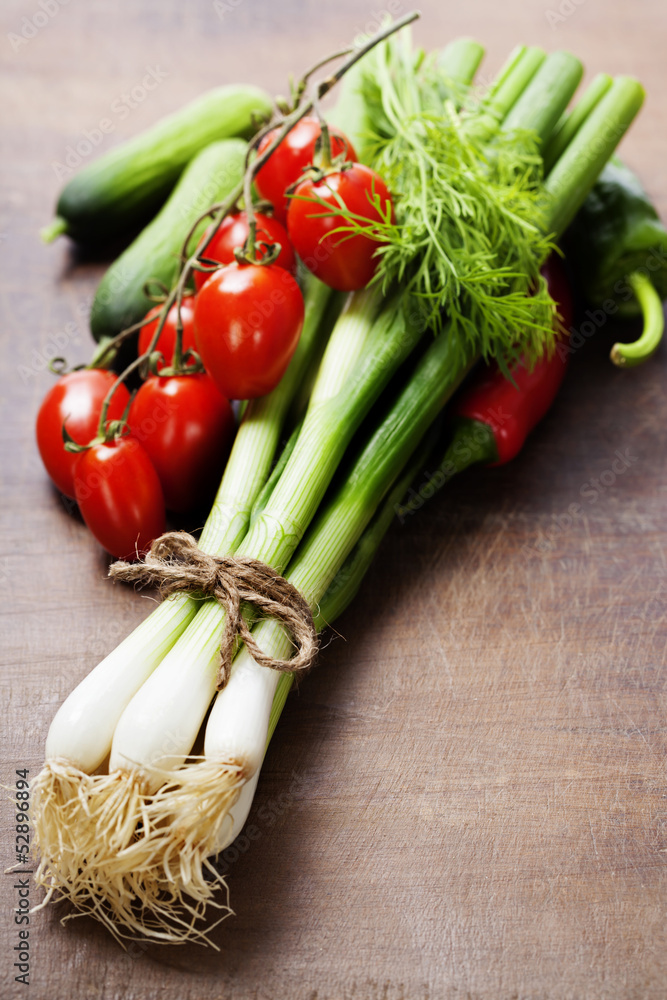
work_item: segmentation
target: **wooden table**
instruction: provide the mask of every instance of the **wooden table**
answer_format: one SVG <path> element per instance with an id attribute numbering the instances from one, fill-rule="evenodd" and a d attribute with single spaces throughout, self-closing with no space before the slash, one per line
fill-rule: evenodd
<path id="1" fill-rule="evenodd" d="M 517 460 L 507 468 L 470 474 L 392 530 L 357 600 L 320 657 L 319 666 L 290 700 L 268 754 L 251 819 L 260 835 L 229 856 L 229 882 L 236 914 L 214 933 L 220 949 L 140 947 L 125 955 L 102 928 L 86 918 L 62 928 L 53 912 L 36 914 L 30 926 L 31 986 L 14 983 L 14 880 L 4 876 L 2 997 L 63 998 L 276 998 L 332 1000 L 507 1000 L 663 998 L 667 993 L 665 914 L 667 839 L 665 650 L 667 582 L 664 351 L 643 369 L 620 373 L 605 360 L 614 334 L 605 327 L 578 352 L 556 407 Z M 13 784 L 15 768 L 40 769 L 48 723 L 66 694 L 147 612 L 145 599 L 104 579 L 108 560 L 47 483 L 32 437 L 38 401 L 51 383 L 44 361 L 56 352 L 82 362 L 90 350 L 86 324 L 91 295 L 105 265 L 79 256 L 65 239 L 46 249 L 37 240 L 60 188 L 52 164 L 153 67 L 167 75 L 103 140 L 109 148 L 213 84 L 244 79 L 284 91 L 286 77 L 376 20 L 383 3 L 221 1 L 146 0 L 142 3 L 45 5 L 16 0 L 2 10 L 3 209 L 0 247 L 4 350 L 0 575 L 3 615 L 3 784 Z M 638 74 L 650 96 L 623 149 L 667 217 L 664 41 L 667 19 L 663 0 L 590 0 L 448 4 L 424 0 L 416 38 L 432 47 L 462 33 L 475 35 L 489 47 L 484 73 L 493 72 L 516 41 L 573 49 L 585 61 L 588 77 L 600 70 Z M 6 801 L 1 815 L 4 865 L 13 863 L 14 813 Z M 628 458 L 623 473 L 609 473 L 619 452 Z"/>

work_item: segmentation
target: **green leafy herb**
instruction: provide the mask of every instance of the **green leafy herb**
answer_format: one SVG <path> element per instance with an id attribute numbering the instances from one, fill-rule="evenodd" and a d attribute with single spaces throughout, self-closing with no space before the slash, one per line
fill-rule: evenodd
<path id="1" fill-rule="evenodd" d="M 385 244 L 377 250 L 380 263 L 376 279 L 386 289 L 399 281 L 407 293 L 404 301 L 411 319 L 439 330 L 444 320 L 449 319 L 448 334 L 457 340 L 465 357 L 477 352 L 508 365 L 523 352 L 531 359 L 540 356 L 553 338 L 554 307 L 538 271 L 553 245 L 543 228 L 542 161 L 536 135 L 526 130 L 505 131 L 484 112 L 484 104 L 468 99 L 459 112 L 436 61 L 410 52 L 403 39 L 393 39 L 379 47 L 368 60 L 362 86 L 374 130 L 370 140 L 371 162 L 395 196 L 396 220 L 374 226 L 374 237 Z"/>

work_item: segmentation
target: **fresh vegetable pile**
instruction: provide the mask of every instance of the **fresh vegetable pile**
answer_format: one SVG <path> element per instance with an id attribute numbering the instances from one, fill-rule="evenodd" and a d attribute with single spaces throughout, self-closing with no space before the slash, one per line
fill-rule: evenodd
<path id="1" fill-rule="evenodd" d="M 667 287 L 663 256 L 650 277 L 640 269 L 652 247 L 665 248 L 665 235 L 649 202 L 620 165 L 597 179 L 643 102 L 643 89 L 632 77 L 598 77 L 569 112 L 583 69 L 575 56 L 520 46 L 484 92 L 473 85 L 484 50 L 472 40 L 457 40 L 432 56 L 413 50 L 405 26 L 418 15 L 408 15 L 342 55 L 335 70 L 314 83 L 320 62 L 251 138 L 253 115 L 267 115 L 270 102 L 252 87 L 201 100 L 201 117 L 186 142 L 183 112 L 83 171 L 62 194 L 55 227 L 83 239 L 161 211 L 104 276 L 93 307 L 92 329 L 100 343 L 91 367 L 62 375 L 41 406 L 37 427 L 39 449 L 54 484 L 77 502 L 91 532 L 112 555 L 134 561 L 151 549 L 145 564 L 115 564 L 111 575 L 167 587 L 170 596 L 69 695 L 50 726 L 44 768 L 34 786 L 34 822 L 46 899 L 66 897 L 122 937 L 140 933 L 161 942 L 208 941 L 207 906 L 230 912 L 213 859 L 239 833 L 251 806 L 264 755 L 295 675 L 309 657 L 293 657 L 296 632 L 308 636 L 330 624 L 352 599 L 392 519 L 420 505 L 410 486 L 428 459 L 432 492 L 469 465 L 509 462 L 550 406 L 565 373 L 573 313 L 569 279 L 556 247 L 574 220 L 587 231 L 586 287 L 594 298 L 612 296 L 625 275 L 647 322 L 638 344 L 614 350 L 628 364 L 642 361 L 657 347 L 662 331 L 660 300 Z M 220 484 L 197 547 L 189 537 L 163 535 L 167 510 L 184 513 L 205 503 Z M 329 126 L 319 101 L 341 79 L 342 93 Z M 282 625 L 286 605 L 299 621 L 291 632 Z M 468 383 L 442 420 L 443 410 L 467 377 Z M 229 400 L 241 402 L 238 430 Z M 170 579 L 195 579 L 171 592 Z"/>

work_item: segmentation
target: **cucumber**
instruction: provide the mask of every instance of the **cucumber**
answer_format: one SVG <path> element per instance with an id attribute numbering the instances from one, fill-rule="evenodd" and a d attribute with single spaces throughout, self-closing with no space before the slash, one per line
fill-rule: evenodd
<path id="1" fill-rule="evenodd" d="M 210 205 L 227 197 L 239 183 L 243 176 L 247 145 L 242 139 L 227 139 L 209 145 L 196 156 L 186 168 L 171 195 L 159 213 L 109 268 L 96 291 L 90 318 L 91 330 L 96 340 L 115 336 L 141 319 L 153 304 L 144 294 L 144 284 L 152 278 L 171 288 L 176 277 L 183 242 L 192 224 Z M 204 220 L 190 243 L 193 250 L 196 245 L 196 241 L 207 226 Z"/>
<path id="2" fill-rule="evenodd" d="M 120 145 L 84 168 L 64 187 L 57 204 L 57 219 L 41 233 L 44 242 L 50 242 L 63 232 L 80 242 L 98 244 L 145 224 L 162 205 L 189 161 L 204 147 L 217 140 L 238 136 L 248 138 L 256 131 L 258 121 L 271 114 L 272 102 L 268 94 L 253 86 L 221 86 L 208 92 L 131 140 Z"/>

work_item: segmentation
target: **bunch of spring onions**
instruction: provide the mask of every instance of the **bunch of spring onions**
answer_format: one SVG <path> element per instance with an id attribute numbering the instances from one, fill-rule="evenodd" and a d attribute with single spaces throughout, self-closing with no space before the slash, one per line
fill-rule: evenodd
<path id="1" fill-rule="evenodd" d="M 436 58 L 421 58 L 404 33 L 368 54 L 346 81 L 335 119 L 393 191 L 397 223 L 384 226 L 376 282 L 345 300 L 311 277 L 305 280 L 306 321 L 299 347 L 283 380 L 271 394 L 248 404 L 216 500 L 199 543 L 207 553 L 247 555 L 266 563 L 302 591 L 322 628 L 349 602 L 422 458 L 430 427 L 467 372 L 480 357 L 494 357 L 507 367 L 521 354 L 535 358 L 548 348 L 554 327 L 554 307 L 538 274 L 545 256 L 568 225 L 642 103 L 643 90 L 634 79 L 619 77 L 602 97 L 583 96 L 561 149 L 545 173 L 541 152 L 561 123 L 583 72 L 574 56 L 522 47 L 515 51 L 488 91 L 478 95 L 472 81 L 484 52 L 473 40 L 455 41 Z M 178 594 L 165 601 L 82 681 L 59 709 L 48 734 L 45 765 L 33 789 L 35 831 L 41 858 L 38 875 L 50 898 L 67 897 L 78 911 L 96 915 L 119 937 L 143 935 L 169 943 L 208 940 L 207 906 L 229 913 L 227 897 L 211 859 L 237 835 L 249 811 L 264 755 L 293 678 L 256 664 L 243 646 L 237 652 L 227 686 L 216 695 L 215 685 L 224 613 L 216 602 Z M 279 659 L 290 656 L 291 639 L 274 620 L 258 621 L 253 633 L 262 649 Z M 207 714 L 202 755 L 191 754 Z M 304 414 L 298 413 L 305 386 L 311 386 Z M 292 431 L 281 455 L 278 443 Z"/>

